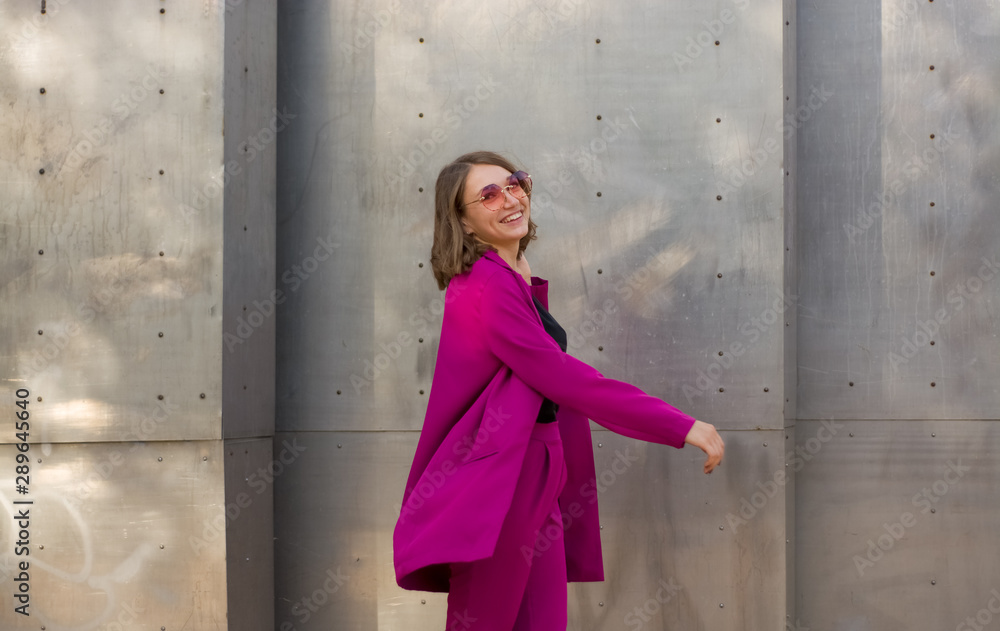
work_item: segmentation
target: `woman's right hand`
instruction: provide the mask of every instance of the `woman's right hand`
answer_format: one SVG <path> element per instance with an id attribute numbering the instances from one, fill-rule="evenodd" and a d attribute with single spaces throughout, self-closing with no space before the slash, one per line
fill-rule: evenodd
<path id="1" fill-rule="evenodd" d="M 696 420 L 686 437 L 685 442 L 693 445 L 701 449 L 708 455 L 704 467 L 705 474 L 711 473 L 714 468 L 721 463 L 724 452 L 724 444 L 720 436 L 713 425 Z"/>

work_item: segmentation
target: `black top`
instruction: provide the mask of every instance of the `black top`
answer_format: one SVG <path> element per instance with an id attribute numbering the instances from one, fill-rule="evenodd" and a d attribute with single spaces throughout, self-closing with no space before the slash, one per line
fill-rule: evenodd
<path id="1" fill-rule="evenodd" d="M 567 349 L 567 335 L 565 331 L 540 303 L 538 299 L 533 296 L 533 300 L 541 319 L 546 332 L 555 340 L 564 353 Z M 543 400 L 536 422 L 543 423 L 548 423 L 555 422 L 556 418 L 555 414 L 558 409 L 558 405 L 547 398 Z"/>

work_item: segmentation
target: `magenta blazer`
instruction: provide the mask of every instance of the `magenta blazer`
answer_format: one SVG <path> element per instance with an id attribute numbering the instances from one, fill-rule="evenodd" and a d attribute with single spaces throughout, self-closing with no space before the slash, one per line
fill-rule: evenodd
<path id="1" fill-rule="evenodd" d="M 547 310 L 547 281 L 533 276 L 531 287 L 495 253 L 489 251 L 467 271 L 452 278 L 446 292 L 441 336 L 426 415 L 407 483 L 393 539 L 396 582 L 405 589 L 442 592 L 449 591 L 449 563 L 475 561 L 492 555 L 503 520 L 510 506 L 527 445 L 544 397 L 560 405 L 557 416 L 569 478 L 558 500 L 566 528 L 564 540 L 569 581 L 599 581 L 604 579 L 595 479 L 595 468 L 588 417 L 610 430 L 629 437 L 680 448 L 695 419 L 630 384 L 604 377 L 595 369 L 563 352 L 546 332 L 531 297 L 535 295 Z"/>

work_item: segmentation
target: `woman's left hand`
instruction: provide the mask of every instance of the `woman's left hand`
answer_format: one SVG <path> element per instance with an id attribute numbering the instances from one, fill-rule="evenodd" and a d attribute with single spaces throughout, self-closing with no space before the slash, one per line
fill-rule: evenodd
<path id="1" fill-rule="evenodd" d="M 713 425 L 696 420 L 689 432 L 685 440 L 686 443 L 691 444 L 703 450 L 706 454 L 707 458 L 704 464 L 704 471 L 706 474 L 711 473 L 714 468 L 720 464 L 724 453 L 724 443 Z"/>

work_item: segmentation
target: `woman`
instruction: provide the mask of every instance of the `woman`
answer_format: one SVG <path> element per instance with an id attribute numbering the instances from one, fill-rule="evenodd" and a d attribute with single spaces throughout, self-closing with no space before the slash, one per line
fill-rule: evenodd
<path id="1" fill-rule="evenodd" d="M 442 169 L 437 181 L 434 237 L 431 264 L 440 289 L 447 289 L 440 342 L 427 411 L 393 537 L 397 583 L 407 589 L 449 592 L 447 630 L 551 630 L 567 628 L 567 581 L 603 581 L 596 496 L 592 487 L 595 471 L 588 417 L 621 435 L 680 448 L 687 442 L 707 452 L 706 474 L 721 462 L 725 446 L 712 425 L 700 422 L 629 384 L 603 377 L 598 371 L 566 354 L 566 334 L 547 311 L 547 281 L 532 276 L 524 251 L 536 232 L 530 217 L 531 178 L 497 153 L 477 152 L 464 155 Z"/>

